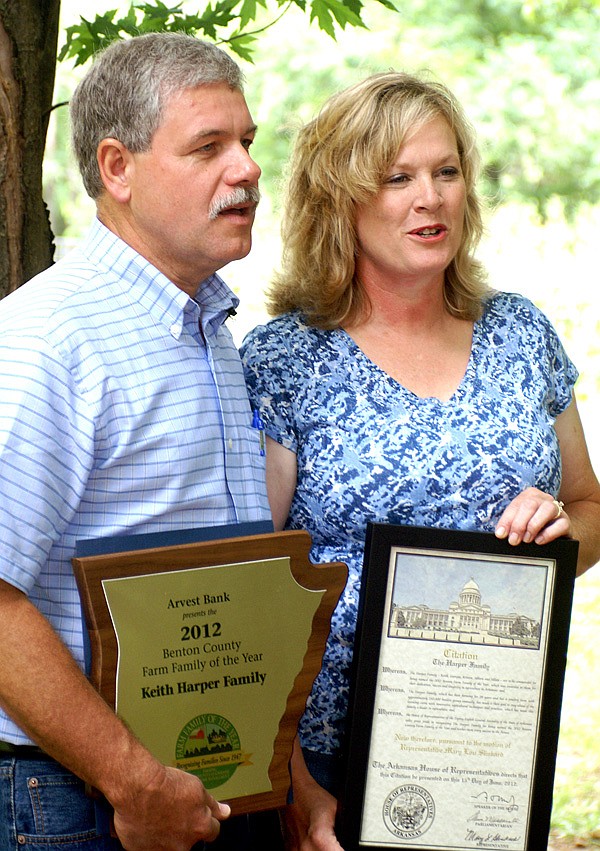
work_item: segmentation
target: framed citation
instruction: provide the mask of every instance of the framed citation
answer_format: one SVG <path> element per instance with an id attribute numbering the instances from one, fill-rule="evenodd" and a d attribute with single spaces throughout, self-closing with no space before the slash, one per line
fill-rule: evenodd
<path id="1" fill-rule="evenodd" d="M 578 542 L 564 538 L 544 546 L 522 544 L 514 547 L 490 534 L 377 524 L 369 525 L 355 649 L 348 736 L 346 780 L 339 828 L 340 842 L 347 851 L 362 848 L 388 849 L 393 848 L 504 851 L 547 851 L 553 784 Z"/>
<path id="2" fill-rule="evenodd" d="M 230 804 L 234 815 L 284 806 L 290 783 L 288 764 L 299 719 L 319 669 L 330 627 L 330 617 L 346 582 L 347 568 L 343 564 L 315 565 L 309 562 L 310 535 L 298 530 L 193 542 L 177 543 L 177 533 L 171 534 L 169 546 L 145 547 L 124 550 L 127 541 L 119 541 L 119 551 L 105 552 L 96 549 L 72 559 L 88 629 L 91 653 L 90 679 L 99 692 L 158 760 L 197 775 L 215 797 Z"/>

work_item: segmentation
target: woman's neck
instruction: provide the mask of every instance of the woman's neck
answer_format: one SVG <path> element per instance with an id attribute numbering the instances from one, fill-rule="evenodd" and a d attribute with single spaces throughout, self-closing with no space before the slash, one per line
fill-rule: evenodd
<path id="1" fill-rule="evenodd" d="M 366 326 L 383 331 L 389 329 L 397 331 L 402 330 L 412 336 L 430 332 L 434 329 L 452 322 L 452 318 L 447 309 L 444 297 L 443 281 L 437 280 L 433 282 L 423 282 L 414 285 L 408 284 L 394 288 L 389 288 L 370 281 L 361 284 L 368 298 L 369 310 L 366 316 L 346 328 L 348 331 Z"/>
<path id="2" fill-rule="evenodd" d="M 453 395 L 463 378 L 469 361 L 472 341 L 473 322 L 453 317 L 447 310 L 440 287 L 436 291 L 421 289 L 418 294 L 414 289 L 400 292 L 378 291 L 374 299 L 369 292 L 371 310 L 366 319 L 343 328 L 369 359 L 412 392 L 421 397 L 434 396 L 445 402 Z"/>

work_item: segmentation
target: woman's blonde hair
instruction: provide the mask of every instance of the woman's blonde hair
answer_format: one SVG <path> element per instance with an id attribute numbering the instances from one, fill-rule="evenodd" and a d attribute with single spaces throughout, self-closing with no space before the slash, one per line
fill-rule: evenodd
<path id="1" fill-rule="evenodd" d="M 483 231 L 481 202 L 476 190 L 480 161 L 473 130 L 456 98 L 443 84 L 398 72 L 387 72 L 373 75 L 330 98 L 317 116 L 300 130 L 291 160 L 282 225 L 283 250 L 281 271 L 275 276 L 268 294 L 269 312 L 275 315 L 299 309 L 310 324 L 322 328 L 332 328 L 351 324 L 368 314 L 370 307 L 365 293 L 355 276 L 357 241 L 355 222 L 355 205 L 367 203 L 378 191 L 401 146 L 411 133 L 441 114 L 447 120 L 455 135 L 466 188 L 465 218 L 460 248 L 445 273 L 445 301 L 450 314 L 475 320 L 480 314 L 482 298 L 487 291 L 484 268 L 472 257 Z"/>

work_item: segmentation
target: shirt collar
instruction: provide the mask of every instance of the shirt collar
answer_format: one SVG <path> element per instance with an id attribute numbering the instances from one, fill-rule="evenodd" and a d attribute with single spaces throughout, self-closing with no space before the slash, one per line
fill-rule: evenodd
<path id="1" fill-rule="evenodd" d="M 218 275 L 214 274 L 199 283 L 195 299 L 191 298 L 141 255 L 99 221 L 95 219 L 81 247 L 85 255 L 96 265 L 101 267 L 113 277 L 126 285 L 133 299 L 137 301 L 169 328 L 171 334 L 178 339 L 182 333 L 186 311 L 198 311 L 202 328 L 205 333 L 211 328 L 215 331 L 239 305 L 239 299 Z"/>

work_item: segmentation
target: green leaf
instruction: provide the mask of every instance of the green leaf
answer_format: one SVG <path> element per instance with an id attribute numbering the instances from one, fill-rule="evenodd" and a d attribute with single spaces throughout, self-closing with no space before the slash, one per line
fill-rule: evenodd
<path id="1" fill-rule="evenodd" d="M 243 0 L 239 16 L 239 24 L 241 30 L 251 21 L 256 20 L 257 10 L 257 4 L 256 0 Z"/>
<path id="2" fill-rule="evenodd" d="M 348 2 L 343 2 L 340 0 L 312 0 L 310 19 L 312 23 L 316 18 L 319 28 L 335 39 L 335 21 L 343 29 L 349 24 L 356 27 L 367 28 L 359 14 L 351 8 Z"/>
<path id="3" fill-rule="evenodd" d="M 233 11 L 238 4 L 240 0 L 221 0 L 213 6 L 209 3 L 200 17 L 196 19 L 198 24 L 197 31 L 202 33 L 207 37 L 216 41 L 219 37 L 217 31 L 217 27 L 223 28 L 227 26 L 238 17 Z"/>
<path id="4" fill-rule="evenodd" d="M 253 63 L 253 45 L 257 40 L 256 36 L 251 34 L 237 33 L 225 40 L 230 50 L 246 61 Z"/>
<path id="5" fill-rule="evenodd" d="M 360 18 L 361 18 L 361 13 L 363 6 L 362 0 L 340 0 L 341 4 L 346 7 L 350 10 Z M 328 5 L 331 5 L 330 0 L 327 0 Z"/>
<path id="6" fill-rule="evenodd" d="M 75 66 L 83 64 L 99 50 L 115 39 L 120 37 L 120 33 L 123 25 L 127 26 L 131 20 L 130 15 L 120 21 L 115 22 L 113 19 L 118 10 L 111 10 L 91 21 L 81 17 L 81 23 L 68 28 L 66 32 L 66 43 L 61 49 L 58 59 L 69 58 L 75 58 Z"/>

